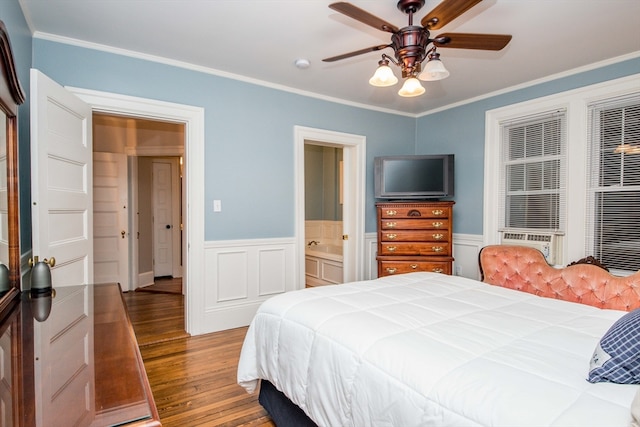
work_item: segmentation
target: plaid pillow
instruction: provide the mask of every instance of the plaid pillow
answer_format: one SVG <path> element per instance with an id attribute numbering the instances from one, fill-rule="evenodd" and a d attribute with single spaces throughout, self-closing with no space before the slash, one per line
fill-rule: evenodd
<path id="1" fill-rule="evenodd" d="M 609 382 L 625 384 L 640 384 L 640 308 L 626 314 L 614 323 L 602 338 L 596 347 L 591 360 L 588 381 L 593 383 L 600 382 Z"/>

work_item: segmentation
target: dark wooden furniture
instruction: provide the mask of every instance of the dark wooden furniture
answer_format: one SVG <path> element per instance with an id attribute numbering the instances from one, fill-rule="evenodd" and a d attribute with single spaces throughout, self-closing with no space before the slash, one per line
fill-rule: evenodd
<path id="1" fill-rule="evenodd" d="M 6 177 L 6 185 L 0 185 L 0 221 L 4 239 L 0 239 L 0 268 L 4 271 L 0 273 L 0 312 L 9 305 L 18 297 L 20 290 L 19 207 L 18 176 L 18 107 L 25 101 L 25 96 L 19 82 L 8 33 L 4 23 L 0 20 L 0 122 L 4 122 L 4 129 L 0 134 L 0 173 Z"/>
<path id="2" fill-rule="evenodd" d="M 452 246 L 452 227 L 453 201 L 441 202 L 385 202 L 376 204 L 377 211 L 378 245 L 377 257 L 378 265 L 378 277 L 417 271 L 427 271 L 448 274 L 452 274 L 453 251 Z"/>
<path id="3" fill-rule="evenodd" d="M 5 408 L 12 409 L 1 413 L 3 425 L 22 426 L 74 425 L 79 426 L 96 426 L 117 425 L 153 427 L 161 425 L 132 326 L 127 313 L 119 284 L 59 287 L 53 297 L 23 292 L 19 301 L 5 310 L 4 320 L 0 326 L 0 352 L 5 358 L 2 368 L 1 394 Z M 50 306 L 50 313 L 44 322 L 34 319 L 34 313 L 42 320 Z"/>

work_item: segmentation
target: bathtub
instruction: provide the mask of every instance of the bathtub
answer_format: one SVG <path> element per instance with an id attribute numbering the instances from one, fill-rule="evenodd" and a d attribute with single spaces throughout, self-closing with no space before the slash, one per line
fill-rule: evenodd
<path id="1" fill-rule="evenodd" d="M 305 247 L 305 277 L 307 286 L 316 286 L 343 283 L 343 266 L 342 245 L 319 244 Z"/>

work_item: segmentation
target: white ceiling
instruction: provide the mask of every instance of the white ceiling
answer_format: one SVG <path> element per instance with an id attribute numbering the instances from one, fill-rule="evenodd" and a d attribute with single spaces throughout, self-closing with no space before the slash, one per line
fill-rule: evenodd
<path id="1" fill-rule="evenodd" d="M 427 93 L 417 98 L 403 98 L 397 95 L 399 84 L 390 88 L 374 88 L 368 84 L 382 52 L 392 54 L 391 48 L 332 63 L 321 62 L 323 58 L 390 42 L 390 34 L 377 30 L 329 9 L 330 0 L 43 0 L 19 0 L 27 20 L 35 36 L 73 42 L 81 41 L 211 69 L 214 73 L 315 94 L 382 109 L 417 114 L 500 90 L 623 56 L 634 57 L 640 55 L 640 0 L 485 0 L 439 30 L 433 31 L 432 36 L 446 32 L 513 34 L 513 39 L 503 51 L 495 52 L 440 48 L 441 58 L 451 73 L 448 79 L 436 82 L 423 82 Z M 399 27 L 407 26 L 407 15 L 398 10 L 394 0 L 353 0 L 351 3 Z M 441 0 L 427 0 L 425 6 L 413 17 L 416 25 Z M 309 69 L 301 70 L 293 65 L 296 58 L 306 58 L 312 63 Z"/>

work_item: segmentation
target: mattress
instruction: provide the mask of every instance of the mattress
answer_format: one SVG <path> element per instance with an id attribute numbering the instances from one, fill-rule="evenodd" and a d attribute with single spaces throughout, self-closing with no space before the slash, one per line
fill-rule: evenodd
<path id="1" fill-rule="evenodd" d="M 268 380 L 320 426 L 620 426 L 628 426 L 631 420 L 630 407 L 638 386 L 586 381 L 590 358 L 599 339 L 624 312 L 540 297 L 460 277 L 421 272 L 386 277 L 370 281 L 305 289 L 276 296 L 263 303 L 249 327 L 239 361 L 237 382 L 249 392 L 255 391 L 261 378 Z"/>

